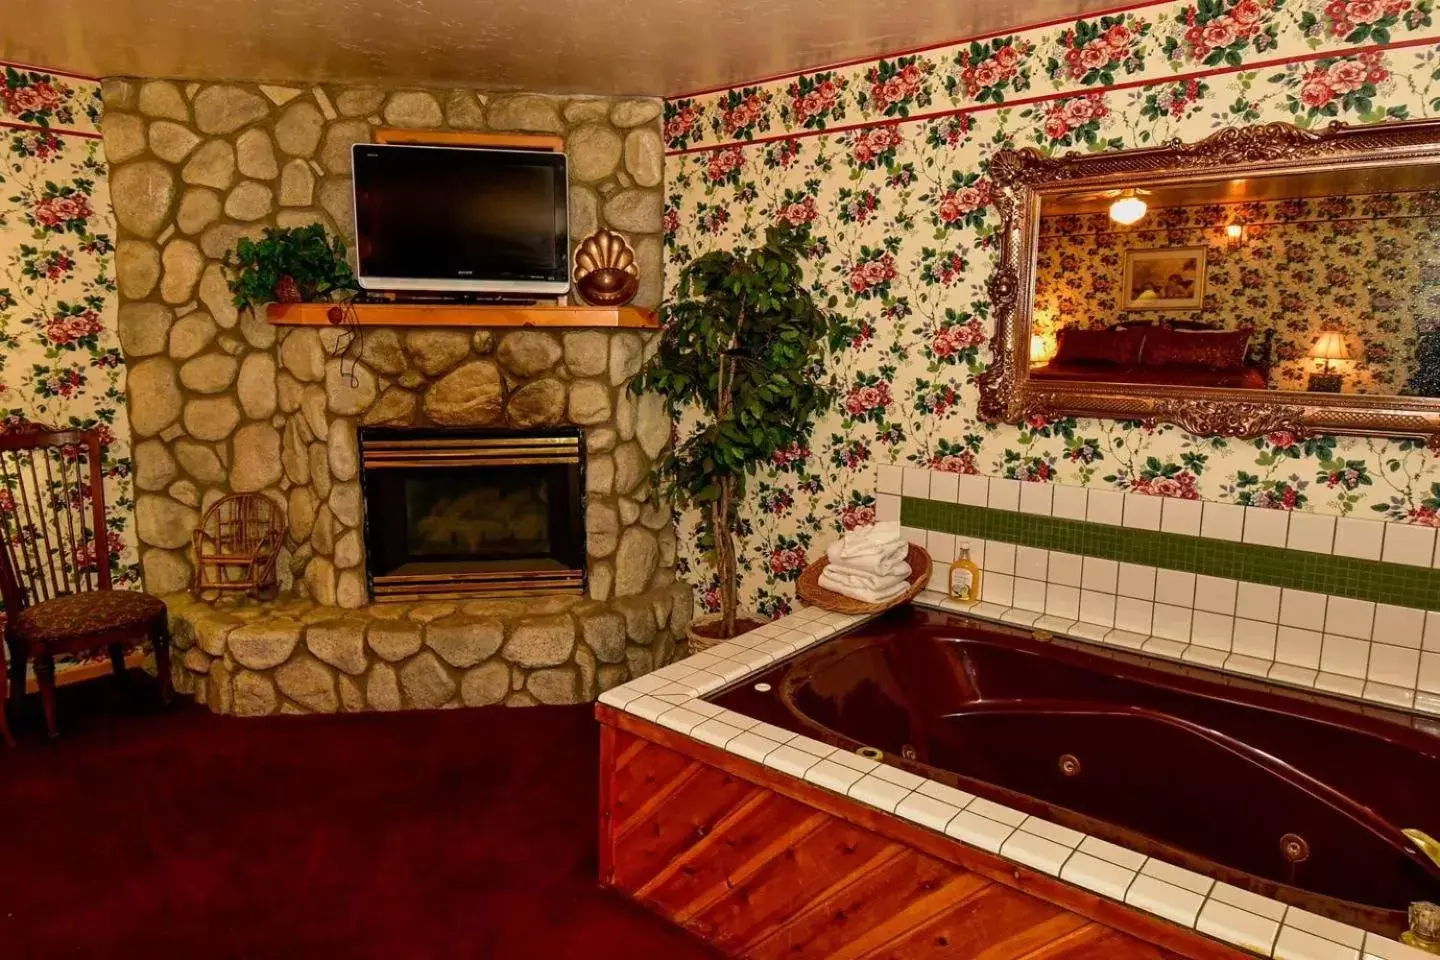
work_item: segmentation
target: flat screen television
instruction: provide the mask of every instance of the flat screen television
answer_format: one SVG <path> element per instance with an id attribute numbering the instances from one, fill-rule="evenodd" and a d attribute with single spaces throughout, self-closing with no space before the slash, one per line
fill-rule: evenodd
<path id="1" fill-rule="evenodd" d="M 445 291 L 549 296 L 564 294 L 569 289 L 567 160 L 561 152 L 364 143 L 352 147 L 358 278 L 361 287 L 374 290 Z"/>

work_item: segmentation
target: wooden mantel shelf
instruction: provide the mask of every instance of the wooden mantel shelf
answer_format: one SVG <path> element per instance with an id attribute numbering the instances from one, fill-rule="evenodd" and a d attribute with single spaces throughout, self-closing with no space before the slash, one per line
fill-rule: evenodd
<path id="1" fill-rule="evenodd" d="M 367 326 L 454 327 L 539 327 L 658 328 L 658 319 L 654 311 L 632 306 L 612 307 L 541 305 L 530 306 L 366 303 L 352 305 L 355 322 Z M 271 303 L 265 308 L 270 324 L 290 326 L 330 326 L 329 311 L 332 305 L 323 303 Z"/>

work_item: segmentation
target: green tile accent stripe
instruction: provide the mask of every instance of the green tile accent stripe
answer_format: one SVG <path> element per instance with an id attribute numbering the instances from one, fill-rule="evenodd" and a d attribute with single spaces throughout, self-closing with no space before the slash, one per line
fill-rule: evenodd
<path id="1" fill-rule="evenodd" d="M 1178 534 L 1159 532 L 911 497 L 901 497 L 901 523 L 907 527 L 1201 574 L 1331 595 L 1440 611 L 1440 570 Z"/>

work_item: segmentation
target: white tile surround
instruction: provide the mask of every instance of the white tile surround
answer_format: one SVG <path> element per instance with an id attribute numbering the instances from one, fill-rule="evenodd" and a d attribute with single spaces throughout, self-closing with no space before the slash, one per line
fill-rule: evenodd
<path id="1" fill-rule="evenodd" d="M 899 769 L 776 727 L 698 699 L 863 622 L 866 618 L 807 608 L 601 694 L 600 702 L 754 762 L 767 766 L 927 828 L 1263 957 L 1279 960 L 1425 960 L 1432 956 L 1362 929 L 1332 921 Z"/>
<path id="2" fill-rule="evenodd" d="M 1244 675 L 1440 716 L 1440 610 L 1422 610 L 981 540 L 971 539 L 971 556 L 982 569 L 982 605 L 975 614 Z M 1345 518 L 977 476 L 958 476 L 923 469 L 880 468 L 877 519 L 899 519 L 901 495 L 1136 528 L 1440 568 L 1435 528 L 1358 518 Z M 955 554 L 956 535 L 908 529 L 909 539 L 926 546 L 935 563 L 931 586 L 943 592 L 948 564 Z"/>

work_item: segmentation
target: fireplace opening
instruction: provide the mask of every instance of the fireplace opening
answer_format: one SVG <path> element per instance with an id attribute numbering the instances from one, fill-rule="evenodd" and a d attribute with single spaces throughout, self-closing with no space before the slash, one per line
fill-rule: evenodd
<path id="1" fill-rule="evenodd" d="M 359 431 L 364 506 L 367 577 L 371 596 L 378 601 L 523 596 L 553 593 L 582 593 L 585 587 L 584 446 L 580 430 L 524 431 L 364 428 Z"/>

